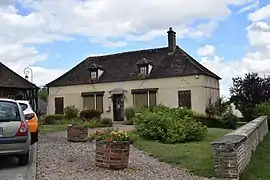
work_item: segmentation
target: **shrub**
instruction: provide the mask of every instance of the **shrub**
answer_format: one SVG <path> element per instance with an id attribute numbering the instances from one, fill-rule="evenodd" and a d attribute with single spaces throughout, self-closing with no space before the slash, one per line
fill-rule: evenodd
<path id="1" fill-rule="evenodd" d="M 260 104 L 256 106 L 254 110 L 257 117 L 262 116 L 268 116 L 268 128 L 270 131 L 270 101 L 266 102 Z"/>
<path id="2" fill-rule="evenodd" d="M 222 120 L 221 122 L 221 119 L 213 117 L 211 117 L 203 115 L 194 115 L 194 118 L 198 121 L 202 123 L 208 127 L 211 128 L 225 128 L 225 126 L 223 122 Z"/>
<path id="3" fill-rule="evenodd" d="M 101 124 L 105 125 L 107 127 L 112 127 L 113 126 L 113 122 L 111 118 L 109 118 L 103 117 L 105 118 L 101 118 L 100 123 L 101 121 Z"/>
<path id="4" fill-rule="evenodd" d="M 102 113 L 96 110 L 84 110 L 80 112 L 80 118 L 86 119 L 89 120 L 94 118 L 99 119 L 100 119 Z"/>
<path id="5" fill-rule="evenodd" d="M 186 109 L 174 108 L 169 108 L 161 105 L 154 107 L 147 109 L 149 110 L 144 110 L 134 119 L 134 123 L 137 131 L 139 135 L 147 139 L 159 140 L 165 143 L 173 143 L 194 141 L 198 141 L 205 137 L 207 132 L 207 128 L 200 122 L 196 121 L 191 110 Z"/>
<path id="6" fill-rule="evenodd" d="M 233 113 L 231 108 L 228 108 L 230 109 L 226 112 L 225 113 L 221 118 L 222 122 L 223 122 L 226 129 L 236 129 L 237 127 L 238 117 L 235 115 Z"/>
<path id="7" fill-rule="evenodd" d="M 62 119 L 59 123 L 59 124 L 64 125 L 72 124 L 75 125 L 80 125 L 84 124 L 84 120 L 79 118 L 74 118 L 72 119 Z"/>
<path id="8" fill-rule="evenodd" d="M 44 124 L 55 124 L 63 119 L 64 119 L 64 115 L 60 114 L 52 114 L 54 115 L 49 115 L 45 116 L 43 122 L 44 120 Z"/>
<path id="9" fill-rule="evenodd" d="M 105 127 L 107 127 L 99 121 L 88 121 L 90 122 L 86 122 L 84 125 L 89 128 Z"/>
<path id="10" fill-rule="evenodd" d="M 130 120 L 135 117 L 135 109 L 133 107 L 129 107 L 127 108 L 126 108 L 124 112 L 125 114 L 126 120 Z"/>
<path id="11" fill-rule="evenodd" d="M 64 111 L 65 117 L 65 118 L 70 119 L 76 118 L 78 116 L 79 110 L 73 105 L 72 105 L 65 107 Z"/>
<path id="12" fill-rule="evenodd" d="M 124 124 L 127 125 L 133 125 L 133 119 L 135 118 L 128 120 L 124 121 Z"/>
<path id="13" fill-rule="evenodd" d="M 256 107 L 254 111 L 255 111 L 256 116 L 266 116 L 270 117 L 270 100 L 269 102 L 265 102 L 258 105 Z"/>
<path id="14" fill-rule="evenodd" d="M 220 98 L 218 99 L 214 102 L 212 103 L 211 99 L 210 98 L 207 106 L 205 110 L 205 113 L 208 115 L 206 116 L 213 117 L 221 117 L 226 111 L 230 106 L 230 102 L 229 101 L 225 101 L 224 98 Z"/>

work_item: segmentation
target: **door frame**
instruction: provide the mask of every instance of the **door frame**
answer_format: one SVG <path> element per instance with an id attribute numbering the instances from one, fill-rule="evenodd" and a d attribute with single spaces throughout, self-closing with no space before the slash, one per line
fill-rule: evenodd
<path id="1" fill-rule="evenodd" d="M 124 121 L 125 117 L 124 116 L 124 109 L 125 105 L 124 101 L 123 97 L 124 99 L 124 94 L 113 94 L 112 97 L 112 114 L 113 112 L 112 118 L 113 116 L 113 121 Z M 123 117 L 120 119 L 118 119 L 117 114 L 116 103 L 116 99 L 118 98 L 122 98 L 123 108 L 121 113 L 123 113 Z"/>
<path id="2" fill-rule="evenodd" d="M 57 113 L 56 110 L 57 110 L 57 107 L 56 106 L 57 106 L 56 99 L 61 99 L 61 104 L 62 104 L 61 113 L 60 114 L 64 114 L 64 97 L 56 97 L 54 98 L 54 105 L 55 105 L 54 112 L 55 114 Z M 59 113 L 58 113 L 59 114 Z"/>

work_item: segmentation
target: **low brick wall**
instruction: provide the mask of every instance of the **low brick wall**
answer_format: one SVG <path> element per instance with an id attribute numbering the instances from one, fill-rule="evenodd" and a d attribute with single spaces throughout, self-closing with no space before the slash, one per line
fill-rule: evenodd
<path id="1" fill-rule="evenodd" d="M 97 167 L 107 168 L 112 169 L 123 169 L 128 167 L 129 157 L 130 146 L 130 142 L 126 141 L 122 142 L 123 141 L 111 141 L 101 140 L 97 140 L 96 142 L 96 146 L 95 163 Z"/>
<path id="2" fill-rule="evenodd" d="M 248 164 L 253 153 L 255 152 L 256 148 L 266 135 L 267 135 L 268 131 L 267 116 L 262 116 L 244 125 L 230 133 L 226 135 L 221 139 L 211 143 L 213 151 L 214 159 L 214 166 L 215 176 L 219 178 L 232 179 L 239 179 L 240 175 Z"/>
<path id="3" fill-rule="evenodd" d="M 67 140 L 71 142 L 86 142 L 88 138 L 88 127 L 73 125 L 67 125 Z"/>

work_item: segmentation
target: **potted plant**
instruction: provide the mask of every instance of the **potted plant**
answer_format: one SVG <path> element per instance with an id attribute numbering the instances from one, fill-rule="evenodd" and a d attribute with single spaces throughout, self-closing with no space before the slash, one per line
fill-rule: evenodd
<path id="1" fill-rule="evenodd" d="M 107 168 L 112 169 L 123 169 L 128 167 L 129 158 L 130 144 L 130 135 L 126 132 L 122 130 L 117 130 L 109 129 L 103 132 L 99 132 L 97 131 L 95 135 L 96 137 L 96 146 L 95 163 L 97 167 Z"/>
<path id="2" fill-rule="evenodd" d="M 82 119 L 75 119 L 77 120 L 73 120 L 72 123 L 67 125 L 67 140 L 71 142 L 86 142 L 88 139 L 88 128 Z"/>

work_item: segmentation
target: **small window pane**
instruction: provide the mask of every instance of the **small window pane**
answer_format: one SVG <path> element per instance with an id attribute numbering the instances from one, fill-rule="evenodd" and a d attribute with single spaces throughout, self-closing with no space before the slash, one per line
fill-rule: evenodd
<path id="1" fill-rule="evenodd" d="M 149 106 L 156 106 L 156 93 L 154 92 L 150 92 L 149 95 Z"/>
<path id="2" fill-rule="evenodd" d="M 97 95 L 96 98 L 96 110 L 97 110 L 102 113 L 103 113 L 103 96 L 101 95 Z"/>
<path id="3" fill-rule="evenodd" d="M 147 69 L 144 65 L 144 67 L 140 67 L 140 73 L 143 74 L 147 74 Z"/>
<path id="4" fill-rule="evenodd" d="M 97 73 L 94 71 L 92 71 L 91 74 L 91 79 L 96 79 L 97 77 Z"/>
<path id="5" fill-rule="evenodd" d="M 93 110 L 91 109 L 95 110 L 95 107 L 94 96 L 86 96 L 88 97 L 84 97 L 84 109 L 86 109 Z"/>
<path id="6" fill-rule="evenodd" d="M 141 94 L 134 94 L 134 107 L 136 108 L 140 108 L 146 106 L 148 106 L 148 102 L 147 93 L 142 93 L 144 94 L 139 93 Z"/>

